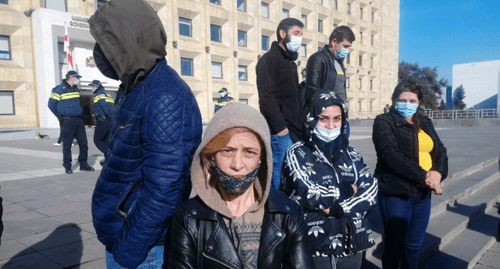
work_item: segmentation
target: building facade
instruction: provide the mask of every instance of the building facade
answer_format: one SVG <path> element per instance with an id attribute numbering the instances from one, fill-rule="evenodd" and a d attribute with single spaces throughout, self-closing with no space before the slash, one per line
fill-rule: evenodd
<path id="1" fill-rule="evenodd" d="M 463 85 L 465 92 L 464 102 L 467 108 L 473 107 L 495 95 L 500 93 L 500 60 L 468 63 L 453 65 L 452 72 L 452 79 L 453 91 L 461 85 Z M 500 103 L 497 103 L 497 110 L 500 105 Z"/>
<path id="2" fill-rule="evenodd" d="M 357 36 L 346 62 L 347 98 L 351 118 L 372 118 L 381 112 L 386 103 L 390 103 L 390 97 L 398 77 L 399 24 L 399 0 L 147 0 L 164 23 L 168 38 L 167 49 L 167 61 L 181 76 L 191 88 L 197 99 L 205 123 L 213 117 L 214 103 L 220 89 L 225 86 L 234 99 L 258 109 L 255 68 L 257 61 L 270 47 L 272 42 L 276 40 L 276 27 L 284 17 L 295 17 L 305 24 L 303 31 L 303 43 L 297 63 L 300 71 L 306 67 L 308 57 L 328 43 L 329 34 L 339 25 L 348 25 Z M 58 126 L 57 120 L 46 107 L 52 88 L 59 84 L 65 73 L 70 69 L 63 47 L 65 27 L 68 33 L 73 59 L 73 68 L 83 76 L 79 87 L 85 100 L 92 94 L 87 84 L 94 79 L 101 80 L 105 88 L 112 93 L 117 90 L 119 82 L 108 79 L 100 74 L 93 61 L 92 52 L 95 42 L 90 34 L 87 20 L 105 1 L 87 0 L 0 0 L 0 84 L 0 128 L 31 127 L 53 128 Z"/>

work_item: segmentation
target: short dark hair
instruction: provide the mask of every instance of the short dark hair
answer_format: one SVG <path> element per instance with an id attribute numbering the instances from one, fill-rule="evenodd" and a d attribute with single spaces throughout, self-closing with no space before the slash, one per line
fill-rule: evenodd
<path id="1" fill-rule="evenodd" d="M 277 28 L 276 35 L 277 33 L 277 41 L 279 42 L 281 41 L 280 30 L 284 30 L 286 34 L 288 34 L 288 30 L 295 26 L 302 28 L 304 27 L 304 25 L 300 20 L 293 18 L 285 18 L 287 19 L 283 19 L 279 24 Z"/>
<path id="2" fill-rule="evenodd" d="M 337 43 L 341 43 L 345 39 L 349 42 L 351 43 L 355 41 L 355 36 L 351 29 L 347 26 L 337 26 L 331 34 L 329 38 L 329 48 L 334 38 L 337 40 Z"/>

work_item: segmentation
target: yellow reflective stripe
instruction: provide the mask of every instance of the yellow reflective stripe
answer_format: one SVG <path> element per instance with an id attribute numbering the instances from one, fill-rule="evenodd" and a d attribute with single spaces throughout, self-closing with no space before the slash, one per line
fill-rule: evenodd
<path id="1" fill-rule="evenodd" d="M 62 95 L 61 96 L 61 100 L 73 99 L 74 98 L 80 98 L 80 93 L 78 92 L 72 92 L 70 93 L 66 93 Z"/>
<path id="2" fill-rule="evenodd" d="M 338 71 L 337 74 L 340 75 L 344 75 L 344 72 L 342 71 Z"/>
<path id="3" fill-rule="evenodd" d="M 113 103 L 114 103 L 114 99 L 111 97 L 107 97 L 105 98 L 106 102 Z"/>
<path id="4" fill-rule="evenodd" d="M 59 94 L 55 93 L 51 93 L 50 98 L 55 99 L 53 100 L 59 101 L 61 100 L 61 96 Z"/>
<path id="5" fill-rule="evenodd" d="M 104 94 L 100 94 L 102 95 L 97 95 L 94 99 L 94 103 L 96 103 L 101 99 L 105 99 L 106 98 Z"/>
<path id="6" fill-rule="evenodd" d="M 234 102 L 234 99 L 230 101 L 218 102 L 217 103 L 218 106 L 224 106 L 232 102 Z"/>

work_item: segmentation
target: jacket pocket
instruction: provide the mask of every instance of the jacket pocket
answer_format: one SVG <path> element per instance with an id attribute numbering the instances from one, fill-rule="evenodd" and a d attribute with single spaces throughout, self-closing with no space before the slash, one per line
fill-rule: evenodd
<path id="1" fill-rule="evenodd" d="M 123 199 L 119 204 L 118 206 L 118 210 L 121 216 L 123 217 L 124 221 L 127 221 L 128 216 L 133 209 L 138 198 L 143 188 L 142 183 L 137 183 L 132 185 Z"/>

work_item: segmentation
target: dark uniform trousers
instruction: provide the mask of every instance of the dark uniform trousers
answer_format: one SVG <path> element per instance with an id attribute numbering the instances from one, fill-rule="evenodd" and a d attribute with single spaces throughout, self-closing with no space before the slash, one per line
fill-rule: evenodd
<path id="1" fill-rule="evenodd" d="M 96 125 L 94 135 L 94 142 L 97 148 L 105 155 L 106 155 L 108 145 L 109 133 L 111 126 L 111 121 L 107 118 L 100 116 L 101 117 L 96 117 Z"/>
<path id="2" fill-rule="evenodd" d="M 79 154 L 78 161 L 80 164 L 87 164 L 88 146 L 86 134 L 85 127 L 83 123 L 83 118 L 80 116 L 71 117 L 63 116 L 61 118 L 61 131 L 63 139 L 63 166 L 67 169 L 71 168 L 72 157 L 71 152 L 72 143 L 75 138 L 79 146 Z"/>

